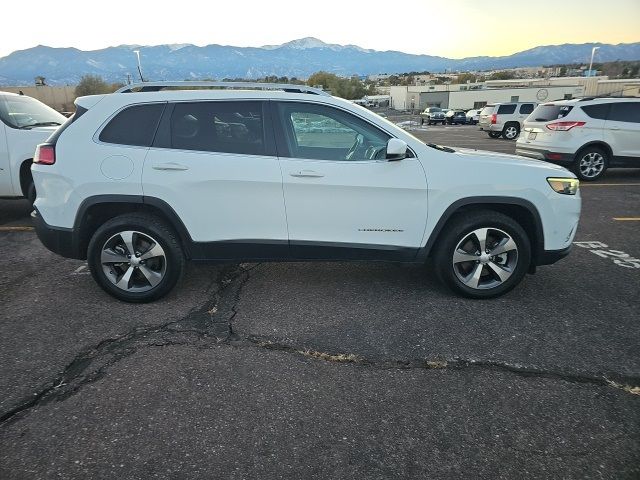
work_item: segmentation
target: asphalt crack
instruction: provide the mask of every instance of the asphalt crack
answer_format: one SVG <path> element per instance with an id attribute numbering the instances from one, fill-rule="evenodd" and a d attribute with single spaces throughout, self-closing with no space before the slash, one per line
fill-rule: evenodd
<path id="1" fill-rule="evenodd" d="M 109 368 L 125 358 L 142 349 L 172 346 L 187 346 L 204 349 L 224 344 L 234 348 L 251 348 L 285 353 L 324 362 L 383 370 L 409 370 L 413 369 L 458 371 L 465 370 L 499 371 L 526 377 L 534 377 L 613 388 L 635 395 L 640 395 L 640 376 L 626 376 L 611 372 L 591 373 L 558 368 L 540 367 L 500 361 L 463 358 L 432 358 L 400 359 L 370 358 L 347 352 L 331 352 L 321 351 L 305 345 L 294 345 L 276 338 L 239 333 L 233 330 L 233 321 L 237 314 L 242 291 L 251 276 L 251 271 L 263 264 L 242 264 L 224 267 L 207 289 L 213 292 L 213 299 L 193 309 L 183 318 L 162 324 L 136 327 L 121 335 L 104 340 L 78 353 L 56 378 L 31 395 L 0 415 L 0 426 L 18 418 L 27 411 L 54 401 L 62 401 L 77 393 L 83 387 L 104 377 Z"/>

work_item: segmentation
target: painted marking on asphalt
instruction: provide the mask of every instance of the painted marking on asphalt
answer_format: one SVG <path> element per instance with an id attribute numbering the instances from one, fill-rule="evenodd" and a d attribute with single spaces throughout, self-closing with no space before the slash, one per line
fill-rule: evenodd
<path id="1" fill-rule="evenodd" d="M 613 217 L 613 220 L 618 221 L 640 221 L 640 217 Z"/>
<path id="2" fill-rule="evenodd" d="M 0 226 L 0 232 L 16 232 L 33 231 L 35 227 L 27 226 Z"/>
<path id="3" fill-rule="evenodd" d="M 640 259 L 631 257 L 630 255 L 622 251 L 610 249 L 608 245 L 598 241 L 578 241 L 572 243 L 575 245 L 587 249 L 592 253 L 602 258 L 610 259 L 617 265 L 626 268 L 640 269 Z"/>

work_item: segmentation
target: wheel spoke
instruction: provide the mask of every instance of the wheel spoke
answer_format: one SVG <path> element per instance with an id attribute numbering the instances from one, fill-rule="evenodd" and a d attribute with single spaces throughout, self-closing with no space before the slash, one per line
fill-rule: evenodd
<path id="1" fill-rule="evenodd" d="M 127 249 L 129 255 L 133 256 L 135 253 L 133 242 L 133 238 L 134 232 L 132 231 L 125 231 L 120 233 L 120 236 L 124 243 Z"/>
<path id="2" fill-rule="evenodd" d="M 517 249 L 515 242 L 509 237 L 505 237 L 507 238 L 502 239 L 498 245 L 492 250 L 488 253 L 493 256 L 499 255 Z"/>
<path id="3" fill-rule="evenodd" d="M 152 270 L 146 266 L 140 265 L 138 268 L 148 281 L 151 287 L 155 287 L 162 279 L 162 274 L 158 272 Z"/>
<path id="4" fill-rule="evenodd" d="M 511 272 L 506 270 L 494 262 L 488 262 L 487 265 L 491 271 L 493 271 L 499 278 L 501 282 L 503 282 L 510 277 L 511 273 Z"/>
<path id="5" fill-rule="evenodd" d="M 485 253 L 486 249 L 486 241 L 488 232 L 488 228 L 482 228 L 474 231 L 473 233 L 477 240 L 479 245 L 480 253 Z"/>
<path id="6" fill-rule="evenodd" d="M 144 260 L 155 257 L 163 257 L 164 255 L 164 251 L 160 245 L 156 243 L 140 256 L 140 260 Z"/>
<path id="7" fill-rule="evenodd" d="M 126 256 L 112 249 L 106 249 L 101 252 L 101 263 L 104 264 L 118 263 L 129 262 Z"/>
<path id="8" fill-rule="evenodd" d="M 474 269 L 472 273 L 465 278 L 464 283 L 470 287 L 476 289 L 478 288 L 479 283 L 483 268 L 483 264 L 477 264 Z"/>
<path id="9" fill-rule="evenodd" d="M 116 284 L 116 286 L 124 290 L 128 290 L 130 287 L 130 283 L 131 277 L 135 269 L 131 266 L 129 266 L 127 270 L 124 274 Z"/>
<path id="10" fill-rule="evenodd" d="M 458 249 L 454 252 L 453 259 L 453 263 L 455 264 L 464 262 L 477 261 L 478 259 L 478 255 L 471 254 L 460 249 Z"/>

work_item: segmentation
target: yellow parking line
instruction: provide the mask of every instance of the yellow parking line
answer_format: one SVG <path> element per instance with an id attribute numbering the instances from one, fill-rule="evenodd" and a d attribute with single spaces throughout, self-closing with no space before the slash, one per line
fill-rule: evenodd
<path id="1" fill-rule="evenodd" d="M 0 232 L 16 232 L 29 231 L 33 231 L 35 227 L 27 226 L 0 226 Z"/>
<path id="2" fill-rule="evenodd" d="M 611 186 L 640 186 L 640 183 L 603 183 L 599 184 L 591 183 L 585 183 L 581 182 L 580 187 L 580 188 L 587 187 Z"/>
<path id="3" fill-rule="evenodd" d="M 613 219 L 617 221 L 640 221 L 640 217 L 614 217 Z"/>

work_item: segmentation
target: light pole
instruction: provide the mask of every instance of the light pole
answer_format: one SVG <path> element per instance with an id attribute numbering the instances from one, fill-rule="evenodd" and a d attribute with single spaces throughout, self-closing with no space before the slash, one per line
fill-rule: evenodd
<path id="1" fill-rule="evenodd" d="M 144 79 L 142 73 L 140 59 L 140 52 L 141 51 L 137 50 L 132 51 L 136 54 L 137 58 L 137 66 L 141 81 L 144 82 Z"/>
<path id="2" fill-rule="evenodd" d="M 593 62 L 595 51 L 601 47 L 594 46 L 592 49 L 591 58 L 589 68 L 589 76 L 591 76 Z"/>

